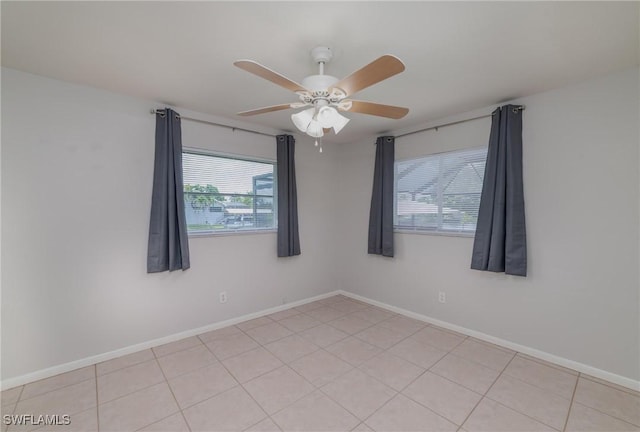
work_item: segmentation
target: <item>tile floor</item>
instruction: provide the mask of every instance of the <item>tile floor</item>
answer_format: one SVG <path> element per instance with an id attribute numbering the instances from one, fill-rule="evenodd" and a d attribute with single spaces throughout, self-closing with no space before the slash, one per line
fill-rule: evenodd
<path id="1" fill-rule="evenodd" d="M 411 319 L 340 295 L 91 366 L 2 392 L 2 414 L 70 414 L 70 426 L 27 427 L 2 425 L 2 431 L 173 431 L 529 431 L 640 431 L 640 395 L 636 392 L 540 360 Z"/>

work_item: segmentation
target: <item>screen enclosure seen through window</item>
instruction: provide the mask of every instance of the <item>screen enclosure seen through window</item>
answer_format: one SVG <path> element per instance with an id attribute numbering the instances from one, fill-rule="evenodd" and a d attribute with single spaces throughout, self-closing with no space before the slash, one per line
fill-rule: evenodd
<path id="1" fill-rule="evenodd" d="M 395 162 L 394 189 L 394 229 L 401 231 L 456 233 L 464 233 L 471 234 L 475 232 L 488 148 L 484 147 L 436 154 Z"/>
<path id="2" fill-rule="evenodd" d="M 221 233 L 264 230 L 275 230 L 277 223 L 275 192 L 276 166 L 275 162 L 261 161 L 189 151 L 183 151 L 183 173 L 185 212 L 189 234 Z"/>

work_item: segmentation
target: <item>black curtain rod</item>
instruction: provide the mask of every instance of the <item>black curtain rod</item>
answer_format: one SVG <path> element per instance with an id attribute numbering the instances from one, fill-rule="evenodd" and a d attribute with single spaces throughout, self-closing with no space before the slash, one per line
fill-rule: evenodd
<path id="1" fill-rule="evenodd" d="M 471 121 L 484 118 L 490 117 L 494 114 L 488 114 L 484 115 L 466 119 L 457 121 L 443 124 L 407 133 L 396 136 L 395 138 L 399 138 L 414 134 L 431 130 L 437 130 L 440 128 L 454 125 Z M 519 106 L 514 108 L 514 112 L 516 110 L 521 111 L 525 109 L 525 106 Z"/>
<path id="2" fill-rule="evenodd" d="M 272 137 L 276 137 L 276 135 L 266 133 L 248 129 L 237 127 L 227 125 L 208 121 L 198 119 L 184 116 L 179 116 L 180 119 L 185 120 L 206 124 L 225 128 L 232 129 L 232 131 L 241 131 Z M 155 114 L 159 113 L 164 116 L 164 109 L 152 109 L 150 114 Z"/>

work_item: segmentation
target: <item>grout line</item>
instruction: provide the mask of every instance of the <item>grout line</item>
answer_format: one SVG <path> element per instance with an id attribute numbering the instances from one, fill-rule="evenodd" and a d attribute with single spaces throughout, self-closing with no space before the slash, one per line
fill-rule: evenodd
<path id="1" fill-rule="evenodd" d="M 482 400 L 487 399 L 507 409 L 517 413 L 534 421 L 550 428 L 559 432 L 562 431 L 538 419 L 533 417 L 530 415 L 517 410 L 504 404 L 489 397 L 485 396 Z"/>
<path id="2" fill-rule="evenodd" d="M 491 385 L 476 404 L 461 424 L 460 427 L 462 427 L 468 420 L 479 405 L 485 398 L 486 396 L 493 386 L 515 358 L 517 356 L 514 354 L 509 361 L 498 375 L 494 381 Z"/>
<path id="3" fill-rule="evenodd" d="M 220 362 L 221 366 L 226 370 L 229 375 L 233 379 L 237 382 L 239 386 L 254 402 L 259 408 L 263 411 L 267 418 L 271 418 L 270 417 L 269 415 L 265 410 L 244 386 L 232 373 L 222 362 Z M 215 397 L 220 394 L 224 393 L 225 392 L 221 392 L 217 394 L 206 399 L 202 401 L 200 401 L 193 405 L 191 406 L 194 406 L 212 398 Z M 278 366 L 277 368 L 271 370 L 260 375 L 258 376 L 266 375 L 264 374 L 269 373 L 277 369 L 282 366 Z M 261 344 L 259 344 L 261 349 L 262 348 L 264 349 L 268 352 Z M 263 419 L 254 424 L 257 424 L 265 419 L 263 417 Z M 224 391 L 228 391 L 232 389 L 228 389 Z M 254 377 L 256 378 L 251 378 L 254 379 L 259 377 Z M 215 356 L 213 352 L 211 353 Z M 248 382 L 252 380 L 247 381 Z"/>
<path id="4" fill-rule="evenodd" d="M 60 386 L 48 391 L 41 393 L 22 399 L 23 394 L 26 386 L 30 384 L 36 383 L 43 380 L 53 378 L 60 375 L 72 373 L 82 369 L 85 369 L 91 367 L 95 367 L 95 365 L 85 366 L 81 368 L 53 376 L 42 380 L 35 381 L 32 383 L 23 384 L 23 388 L 20 393 L 20 399 L 17 401 L 29 400 L 63 389 L 69 387 L 88 381 L 95 378 L 95 372 L 93 377 L 89 378 L 78 381 L 73 383 Z"/>
<path id="5" fill-rule="evenodd" d="M 575 396 L 581 374 L 580 372 L 576 380 L 572 394 L 570 402 L 569 407 L 562 431 L 566 431 L 566 430 L 571 412 L 574 402 Z"/>
<path id="6" fill-rule="evenodd" d="M 169 389 L 179 411 L 182 416 L 190 432 L 191 428 L 188 422 L 178 401 L 170 384 L 168 379 L 157 358 L 156 357 L 155 361 L 163 376 L 165 381 L 164 381 L 166 385 Z M 168 417 L 176 413 L 171 413 Z M 146 425 L 142 427 L 150 426 Z M 161 419 L 157 421 L 164 420 Z M 206 344 L 205 347 L 206 349 Z"/>
<path id="7" fill-rule="evenodd" d="M 591 406 L 585 404 L 587 403 L 581 402 L 573 402 L 573 396 L 572 398 L 572 405 L 575 403 L 579 404 L 587 408 L 591 409 L 600 413 L 608 417 L 610 417 L 631 425 L 635 426 L 636 428 L 640 426 L 640 424 L 633 423 L 626 419 L 624 419 L 617 415 L 611 414 L 613 413 L 602 411 L 601 409 Z M 582 377 L 582 372 L 581 374 L 576 382 L 576 388 L 574 392 L 574 397 L 577 390 L 577 386 L 580 378 L 587 379 L 587 378 Z M 611 387 L 615 390 L 622 391 L 613 387 Z M 638 397 L 634 395 L 630 395 L 633 397 L 635 396 L 636 398 Z M 593 382 L 599 384 L 601 383 Z"/>

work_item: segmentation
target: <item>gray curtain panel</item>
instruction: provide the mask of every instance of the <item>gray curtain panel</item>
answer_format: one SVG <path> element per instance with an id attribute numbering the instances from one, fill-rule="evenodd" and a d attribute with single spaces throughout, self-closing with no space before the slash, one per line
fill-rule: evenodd
<path id="1" fill-rule="evenodd" d="M 471 266 L 472 269 L 506 273 L 511 275 L 526 276 L 527 264 L 526 238 L 522 162 L 522 112 L 519 106 L 505 105 L 494 111 L 492 115 L 492 123 L 477 225 L 474 242 Z"/>
<path id="2" fill-rule="evenodd" d="M 370 211 L 368 241 L 368 253 L 392 257 L 394 256 L 393 230 L 393 199 L 394 177 L 394 149 L 395 137 L 389 136 L 377 137 L 373 187 Z"/>
<path id="3" fill-rule="evenodd" d="M 155 158 L 152 199 L 148 246 L 147 273 L 151 273 L 181 269 L 186 271 L 190 266 L 187 229 L 184 208 L 182 162 L 181 124 L 179 115 L 170 108 L 156 112 Z"/>
<path id="4" fill-rule="evenodd" d="M 295 140 L 293 136 L 289 135 L 279 135 L 276 137 L 277 143 L 277 184 L 278 216 L 277 249 L 278 257 L 287 257 L 301 254 L 298 227 L 297 194 L 295 167 Z"/>

